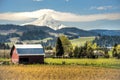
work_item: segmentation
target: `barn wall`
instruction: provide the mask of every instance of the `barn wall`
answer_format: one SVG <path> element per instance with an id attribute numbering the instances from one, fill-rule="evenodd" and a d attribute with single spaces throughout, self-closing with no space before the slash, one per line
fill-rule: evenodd
<path id="1" fill-rule="evenodd" d="M 44 55 L 38 55 L 36 56 L 19 56 L 19 60 L 21 58 L 28 58 L 29 59 L 28 63 L 44 63 Z M 20 60 L 19 63 L 22 63 Z"/>
<path id="2" fill-rule="evenodd" d="M 14 63 L 18 63 L 19 61 L 19 57 L 15 48 L 14 49 L 12 55 L 12 62 Z"/>

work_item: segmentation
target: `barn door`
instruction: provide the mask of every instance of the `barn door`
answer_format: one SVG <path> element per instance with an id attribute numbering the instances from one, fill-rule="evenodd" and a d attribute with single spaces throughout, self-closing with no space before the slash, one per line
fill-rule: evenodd
<path id="1" fill-rule="evenodd" d="M 25 58 L 21 57 L 23 58 L 19 58 L 19 63 L 21 63 L 25 64 L 29 63 L 29 58 Z"/>

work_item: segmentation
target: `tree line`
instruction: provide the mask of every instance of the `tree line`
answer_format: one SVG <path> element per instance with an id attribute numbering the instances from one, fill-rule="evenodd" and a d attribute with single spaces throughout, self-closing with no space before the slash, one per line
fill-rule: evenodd
<path id="1" fill-rule="evenodd" d="M 0 49 L 10 49 L 10 46 L 9 45 L 4 43 L 0 43 Z"/>
<path id="2" fill-rule="evenodd" d="M 115 45 L 116 44 L 120 44 L 120 36 L 109 36 L 103 35 L 105 36 L 98 35 L 100 36 L 97 36 L 93 42 L 96 43 L 97 43 L 98 46 L 103 47 L 110 47 Z"/>
<path id="3" fill-rule="evenodd" d="M 109 52 L 109 49 L 105 47 L 101 47 L 96 44 L 98 43 L 88 42 L 87 42 L 83 45 L 85 46 L 79 46 L 81 47 L 77 46 L 73 47 L 71 43 L 67 37 L 63 35 L 61 37 L 60 35 L 57 39 L 56 44 L 56 48 L 55 46 L 56 52 L 55 53 L 56 57 L 63 57 L 78 58 L 96 58 L 100 57 L 109 58 L 110 56 L 108 52 Z M 114 49 L 112 50 L 113 52 L 113 56 L 114 54 L 113 58 L 114 57 L 118 56 L 118 55 L 120 52 L 118 54 L 118 47 L 117 49 L 114 45 Z M 120 50 L 120 47 L 119 48 Z"/>
<path id="4" fill-rule="evenodd" d="M 56 55 L 55 53 L 56 57 L 64 57 L 79 58 L 97 58 L 100 56 L 98 55 L 99 53 L 102 54 L 103 57 L 108 58 L 109 58 L 108 51 L 108 49 L 104 49 L 100 50 L 100 49 L 97 45 L 96 43 L 88 42 L 86 42 L 84 46 L 80 46 L 80 47 L 77 46 L 73 47 L 71 43 L 67 37 L 63 35 L 61 37 L 60 35 L 57 39 L 56 44 Z M 97 51 L 97 53 L 93 52 L 96 51 Z"/>

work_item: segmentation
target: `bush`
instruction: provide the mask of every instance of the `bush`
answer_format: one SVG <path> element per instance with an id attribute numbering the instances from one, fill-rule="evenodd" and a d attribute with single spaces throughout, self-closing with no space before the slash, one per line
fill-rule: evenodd
<path id="1" fill-rule="evenodd" d="M 64 61 L 62 61 L 62 65 L 65 65 L 67 63 Z"/>
<path id="2" fill-rule="evenodd" d="M 4 60 L 3 65 L 10 65 L 9 61 L 5 61 Z"/>
<path id="3" fill-rule="evenodd" d="M 104 56 L 105 58 L 109 58 L 110 57 L 109 54 L 105 54 Z"/>
<path id="4" fill-rule="evenodd" d="M 119 60 L 120 58 L 120 52 L 117 57 L 118 57 Z"/>

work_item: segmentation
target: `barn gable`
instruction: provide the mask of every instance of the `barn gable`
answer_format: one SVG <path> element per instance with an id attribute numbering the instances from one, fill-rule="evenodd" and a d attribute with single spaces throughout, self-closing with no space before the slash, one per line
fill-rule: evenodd
<path id="1" fill-rule="evenodd" d="M 12 59 L 12 62 L 17 63 L 19 62 L 19 57 L 15 48 L 14 49 L 11 57 L 12 57 L 11 61 Z"/>

